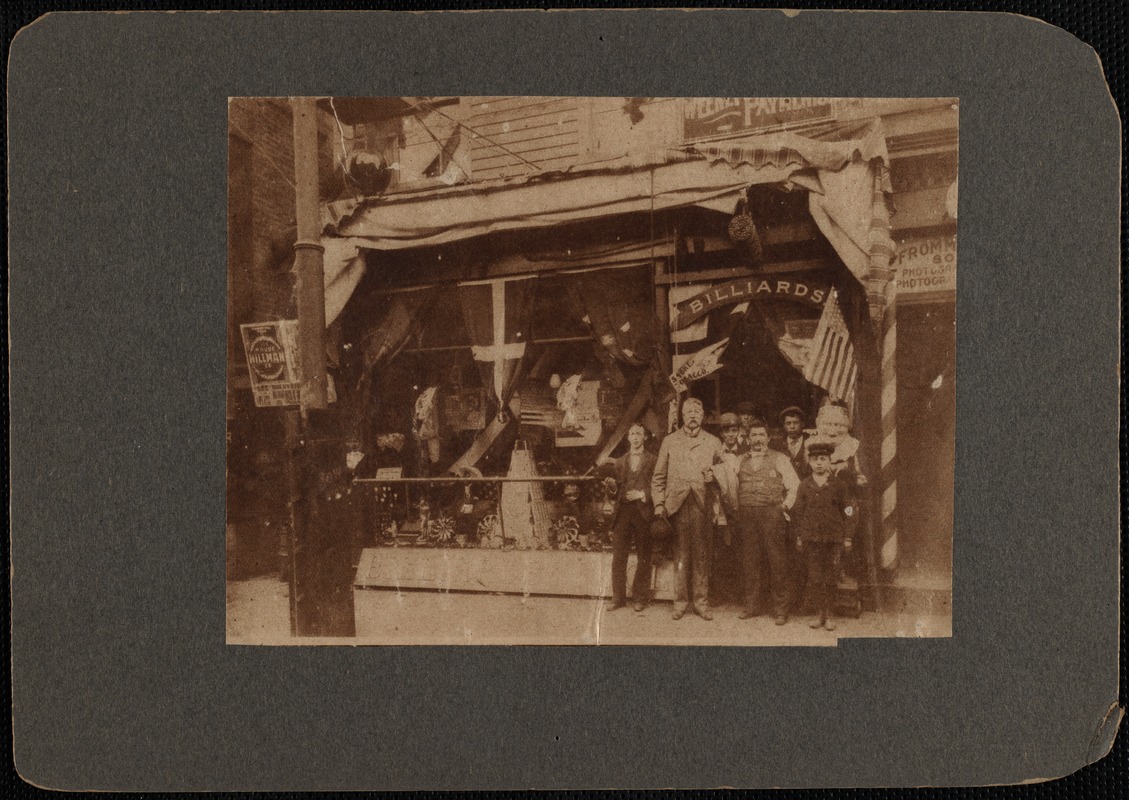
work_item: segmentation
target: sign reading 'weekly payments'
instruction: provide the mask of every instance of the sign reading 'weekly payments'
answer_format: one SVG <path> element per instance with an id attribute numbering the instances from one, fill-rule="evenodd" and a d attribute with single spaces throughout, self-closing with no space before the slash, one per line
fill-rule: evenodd
<path id="1" fill-rule="evenodd" d="M 830 117 L 832 113 L 832 98 L 802 97 L 798 98 L 708 98 L 688 100 L 684 108 L 684 136 L 687 141 L 703 138 L 779 126 Z"/>

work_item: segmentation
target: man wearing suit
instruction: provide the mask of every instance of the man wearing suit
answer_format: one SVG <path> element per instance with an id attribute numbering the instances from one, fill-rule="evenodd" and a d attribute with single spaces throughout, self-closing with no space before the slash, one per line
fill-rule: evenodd
<path id="1" fill-rule="evenodd" d="M 642 613 L 649 599 L 652 564 L 652 542 L 650 529 L 652 518 L 651 485 L 656 459 L 654 455 L 644 450 L 646 432 L 642 425 L 634 424 L 627 433 L 630 450 L 614 462 L 614 477 L 607 479 L 609 491 L 613 487 L 619 499 L 613 522 L 612 599 L 611 611 L 626 606 L 626 571 L 629 550 L 633 539 L 637 555 L 637 565 L 632 587 L 633 608 Z"/>
<path id="2" fill-rule="evenodd" d="M 692 596 L 694 610 L 704 621 L 713 619 L 708 604 L 712 533 L 709 515 L 713 505 L 710 484 L 715 480 L 712 469 L 716 458 L 720 462 L 722 447 L 720 440 L 701 428 L 705 410 L 700 400 L 689 398 L 682 403 L 683 427 L 669 434 L 663 441 L 657 458 L 652 483 L 652 491 L 655 513 L 670 519 L 675 534 L 675 597 L 672 619 L 681 619 L 689 607 Z"/>
<path id="3" fill-rule="evenodd" d="M 791 406 L 780 412 L 779 419 L 785 435 L 775 439 L 770 443 L 770 447 L 788 455 L 797 474 L 801 480 L 811 473 L 807 458 L 806 445 L 809 436 L 805 431 L 805 420 L 803 412 L 799 407 Z"/>
<path id="4" fill-rule="evenodd" d="M 744 597 L 739 572 L 739 557 L 736 547 L 739 535 L 737 531 L 738 521 L 735 507 L 725 508 L 725 495 L 718 491 L 715 500 L 715 514 L 716 518 L 713 559 L 711 570 L 711 605 L 715 607 L 731 601 L 735 602 Z M 739 418 L 736 414 L 728 412 L 720 416 L 720 430 L 723 449 L 721 458 L 730 474 L 736 474 L 744 451 L 738 444 L 740 428 Z M 721 471 L 715 469 L 715 475 L 720 481 Z"/>

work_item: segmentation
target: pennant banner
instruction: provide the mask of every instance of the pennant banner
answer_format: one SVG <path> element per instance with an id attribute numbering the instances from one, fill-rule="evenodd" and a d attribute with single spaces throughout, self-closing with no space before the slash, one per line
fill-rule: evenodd
<path id="1" fill-rule="evenodd" d="M 713 373 L 721 367 L 720 358 L 730 341 L 728 337 L 691 355 L 671 374 L 670 381 L 674 389 L 679 392 L 687 391 L 688 384 L 701 379 Z"/>

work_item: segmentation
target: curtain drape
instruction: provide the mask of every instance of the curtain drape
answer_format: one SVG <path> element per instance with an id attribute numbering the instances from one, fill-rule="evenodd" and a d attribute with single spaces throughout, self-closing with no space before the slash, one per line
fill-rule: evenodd
<path id="1" fill-rule="evenodd" d="M 601 348 L 615 360 L 633 366 L 645 366 L 652 363 L 655 355 L 656 329 L 655 318 L 649 282 L 641 282 L 638 270 L 603 270 L 576 274 L 568 282 L 568 292 L 573 306 Z"/>

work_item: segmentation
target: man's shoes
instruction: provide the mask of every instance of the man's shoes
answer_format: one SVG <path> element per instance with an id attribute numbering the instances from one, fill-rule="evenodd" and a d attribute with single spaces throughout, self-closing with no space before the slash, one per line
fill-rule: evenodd
<path id="1" fill-rule="evenodd" d="M 685 613 L 685 609 L 675 609 L 672 613 L 672 620 L 678 621 L 683 617 Z"/>
<path id="2" fill-rule="evenodd" d="M 836 630 L 836 623 L 831 619 L 827 619 L 823 624 L 824 630 L 832 631 Z"/>
<path id="3" fill-rule="evenodd" d="M 637 613 L 641 613 L 646 607 L 646 603 L 640 601 L 636 601 L 633 606 L 633 610 Z"/>
<path id="4" fill-rule="evenodd" d="M 611 602 L 607 607 L 607 611 L 611 612 L 617 610 L 626 606 L 626 602 L 617 600 Z"/>
<path id="5" fill-rule="evenodd" d="M 711 621 L 713 617 L 712 613 L 707 609 L 696 609 L 696 612 L 700 618 L 707 621 Z"/>
<path id="6" fill-rule="evenodd" d="M 825 621 L 819 618 L 820 617 L 815 617 L 809 624 L 810 629 L 818 629 L 822 627 Z"/>
<path id="7" fill-rule="evenodd" d="M 747 609 L 741 611 L 738 615 L 738 619 L 744 620 L 756 617 L 759 615 L 755 612 Z"/>
<path id="8" fill-rule="evenodd" d="M 786 625 L 787 619 L 786 615 L 778 614 L 775 618 L 775 624 L 778 626 Z"/>

